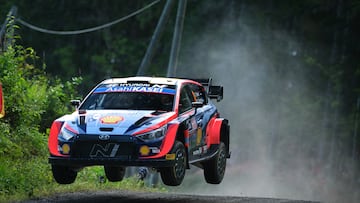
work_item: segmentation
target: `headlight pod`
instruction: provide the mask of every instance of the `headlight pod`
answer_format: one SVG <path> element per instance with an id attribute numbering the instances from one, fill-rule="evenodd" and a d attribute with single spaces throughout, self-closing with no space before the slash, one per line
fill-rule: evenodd
<path id="1" fill-rule="evenodd" d="M 72 139 L 72 138 L 76 136 L 77 135 L 73 132 L 69 130 L 64 127 L 63 127 L 59 134 L 59 139 L 60 139 L 68 141 Z"/>
<path id="2" fill-rule="evenodd" d="M 162 127 L 158 129 L 151 131 L 150 132 L 138 135 L 136 136 L 143 141 L 151 141 L 158 140 L 163 138 L 165 134 L 167 129 L 165 125 L 164 127 Z"/>

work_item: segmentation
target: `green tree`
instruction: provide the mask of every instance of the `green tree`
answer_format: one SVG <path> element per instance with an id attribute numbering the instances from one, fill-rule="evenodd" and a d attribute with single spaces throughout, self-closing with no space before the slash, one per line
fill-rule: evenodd
<path id="1" fill-rule="evenodd" d="M 0 54 L 0 80 L 3 85 L 6 116 L 0 120 L 0 160 L 1 164 L 0 169 L 0 202 L 3 195 L 9 195 L 19 193 L 25 193 L 31 196 L 34 189 L 50 183 L 52 179 L 46 159 L 47 157 L 47 134 L 46 130 L 50 127 L 52 121 L 61 115 L 69 112 L 69 99 L 77 96 L 76 87 L 82 79 L 74 77 L 72 81 L 65 82 L 49 79 L 45 72 L 45 68 L 36 68 L 34 65 L 38 58 L 35 52 L 32 48 L 25 48 L 19 45 L 10 45 L 6 51 Z"/>

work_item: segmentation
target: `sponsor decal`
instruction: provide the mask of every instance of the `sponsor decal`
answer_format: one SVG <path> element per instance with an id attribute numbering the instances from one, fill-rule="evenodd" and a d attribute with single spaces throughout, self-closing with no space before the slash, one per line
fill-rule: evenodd
<path id="1" fill-rule="evenodd" d="M 92 118 L 95 120 L 99 119 L 101 116 L 100 114 L 94 114 Z"/>
<path id="2" fill-rule="evenodd" d="M 125 87 L 123 86 L 128 87 L 132 86 L 131 87 L 137 86 L 135 87 L 141 87 L 145 86 L 149 87 L 151 85 L 147 83 L 121 83 L 116 86 L 120 86 Z"/>
<path id="3" fill-rule="evenodd" d="M 140 153 L 142 156 L 146 156 L 149 155 L 150 151 L 149 147 L 145 145 L 143 146 L 141 146 L 140 149 Z"/>
<path id="4" fill-rule="evenodd" d="M 102 115 L 97 113 L 93 115 L 88 117 L 87 121 L 88 123 L 95 122 L 101 117 L 101 116 Z"/>
<path id="5" fill-rule="evenodd" d="M 119 122 L 124 120 L 125 119 L 121 116 L 104 116 L 106 117 L 102 117 L 100 120 L 101 123 L 104 124 L 115 124 L 119 123 Z"/>
<path id="6" fill-rule="evenodd" d="M 156 154 L 160 152 L 160 149 L 156 147 L 149 147 L 145 145 L 144 145 L 142 146 L 141 146 L 139 151 L 142 157 L 143 156 L 147 156 L 151 153 L 150 152 L 154 154 Z"/>
<path id="7" fill-rule="evenodd" d="M 149 149 L 150 149 L 152 153 L 157 154 L 155 153 L 160 153 L 160 149 L 156 147 L 149 147 Z"/>
<path id="8" fill-rule="evenodd" d="M 204 147 L 203 145 L 203 152 L 206 153 L 207 153 L 208 146 L 207 148 L 206 144 Z"/>
<path id="9" fill-rule="evenodd" d="M 166 154 L 166 158 L 165 156 L 166 160 L 175 160 L 176 156 L 175 154 Z"/>
<path id="10" fill-rule="evenodd" d="M 175 94 L 175 90 L 170 88 L 165 88 L 164 86 L 156 85 L 151 86 L 148 84 L 141 84 L 134 83 L 136 84 L 119 84 L 118 86 L 100 87 L 95 90 L 94 93 L 98 93 L 115 92 L 148 92 L 155 93 L 172 94 L 174 95 Z"/>
<path id="11" fill-rule="evenodd" d="M 201 143 L 202 135 L 202 128 L 198 127 L 200 128 L 197 128 L 197 136 L 196 145 L 199 145 Z"/>
<path id="12" fill-rule="evenodd" d="M 65 154 L 69 154 L 70 150 L 70 146 L 67 144 L 63 144 L 61 148 L 61 149 L 64 155 Z"/>
<path id="13" fill-rule="evenodd" d="M 193 155 L 198 155 L 202 154 L 202 148 L 198 148 L 197 150 L 193 151 Z"/>
<path id="14" fill-rule="evenodd" d="M 92 149 L 89 155 L 91 157 L 115 157 L 120 145 L 118 144 L 113 143 L 109 143 L 104 146 L 99 144 L 97 144 L 93 145 Z"/>
<path id="15" fill-rule="evenodd" d="M 199 155 L 207 152 L 208 148 L 207 146 L 202 146 L 204 147 L 200 147 L 196 150 L 194 150 L 192 154 L 195 155 Z"/>

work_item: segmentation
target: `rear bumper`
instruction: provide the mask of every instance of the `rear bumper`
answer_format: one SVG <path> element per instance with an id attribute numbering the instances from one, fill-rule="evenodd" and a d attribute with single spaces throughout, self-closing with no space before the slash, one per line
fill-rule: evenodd
<path id="1" fill-rule="evenodd" d="M 61 165 L 73 167 L 81 167 L 99 165 L 121 166 L 137 166 L 158 167 L 169 167 L 174 166 L 175 162 L 174 160 L 158 159 L 145 159 L 127 160 L 115 158 L 78 158 L 64 157 L 60 157 L 50 156 L 48 160 L 50 164 L 55 165 Z"/>

